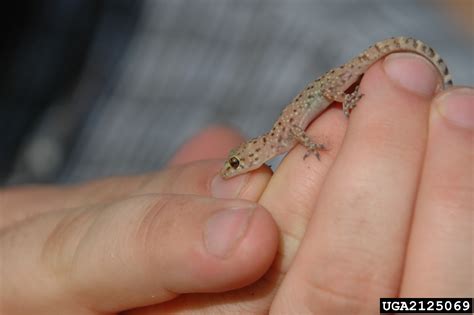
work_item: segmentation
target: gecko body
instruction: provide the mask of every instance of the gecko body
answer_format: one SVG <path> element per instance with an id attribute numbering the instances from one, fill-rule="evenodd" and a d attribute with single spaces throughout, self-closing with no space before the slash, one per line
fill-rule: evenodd
<path id="1" fill-rule="evenodd" d="M 346 93 L 347 89 L 357 82 L 372 64 L 391 53 L 398 52 L 411 52 L 422 56 L 432 63 L 442 76 L 442 88 L 452 85 L 451 76 L 443 59 L 430 47 L 421 41 L 410 37 L 393 37 L 374 44 L 346 63 L 329 71 L 314 81 L 308 84 L 284 109 L 270 131 L 258 137 L 248 140 L 230 151 L 227 159 L 221 171 L 221 176 L 226 179 L 255 169 L 274 157 L 288 151 L 299 143 L 308 149 L 304 157 L 313 154 L 320 160 L 320 151 L 325 149 L 324 145 L 313 142 L 306 134 L 305 130 L 310 123 L 334 101 L 342 102 L 344 115 L 349 116 L 351 110 L 356 106 L 357 102 L 362 96 L 357 85 L 352 93 Z"/>

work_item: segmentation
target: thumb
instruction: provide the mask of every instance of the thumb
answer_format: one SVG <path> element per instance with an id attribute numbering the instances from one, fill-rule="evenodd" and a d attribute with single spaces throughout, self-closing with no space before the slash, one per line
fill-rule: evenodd
<path id="1" fill-rule="evenodd" d="M 249 201 L 216 199 L 187 195 L 143 195 L 129 198 L 105 205 L 53 212 L 23 223 L 14 229 L 6 230 L 0 237 L 2 269 L 0 268 L 3 289 L 2 308 L 7 313 L 30 313 L 41 314 L 62 311 L 72 314 L 74 309 L 99 313 L 116 312 L 137 307 L 155 304 L 171 299 L 182 293 L 201 292 L 220 292 L 244 286 L 257 280 L 270 267 L 277 248 L 278 236 L 276 227 L 269 213 L 258 205 Z"/>

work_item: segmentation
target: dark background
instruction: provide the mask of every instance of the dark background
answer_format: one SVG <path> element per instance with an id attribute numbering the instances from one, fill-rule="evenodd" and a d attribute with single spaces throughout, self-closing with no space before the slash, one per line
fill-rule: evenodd
<path id="1" fill-rule="evenodd" d="M 32 134 L 36 126 L 47 111 L 57 100 L 71 92 L 77 84 L 94 41 L 101 40 L 108 46 L 103 48 L 108 60 L 101 64 L 101 71 L 106 72 L 117 63 L 122 51 L 133 33 L 133 27 L 139 15 L 139 2 L 117 0 L 109 1 L 67 0 L 52 0 L 50 1 L 15 1 L 3 3 L 0 15 L 2 38 L 0 65 L 0 131 L 0 179 L 5 180 L 11 172 L 22 146 Z M 71 109 L 77 116 L 65 122 L 55 121 L 57 125 L 73 123 L 62 129 L 61 142 L 64 152 L 71 146 L 81 125 L 84 114 Z M 101 32 L 106 32 L 100 40 L 99 37 Z M 99 81 L 97 88 L 101 88 Z"/>

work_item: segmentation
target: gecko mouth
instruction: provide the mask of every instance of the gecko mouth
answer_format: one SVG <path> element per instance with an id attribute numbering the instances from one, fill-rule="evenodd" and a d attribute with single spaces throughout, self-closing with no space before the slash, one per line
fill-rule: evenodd
<path id="1" fill-rule="evenodd" d="M 228 178 L 230 177 L 231 169 L 230 165 L 229 165 L 228 161 L 226 161 L 223 168 L 221 169 L 220 174 L 223 178 Z"/>

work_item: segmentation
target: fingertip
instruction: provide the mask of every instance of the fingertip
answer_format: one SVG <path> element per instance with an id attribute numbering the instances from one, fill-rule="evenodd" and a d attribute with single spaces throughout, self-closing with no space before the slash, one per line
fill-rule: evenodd
<path id="1" fill-rule="evenodd" d="M 204 243 L 208 253 L 222 259 L 226 258 L 232 254 L 234 248 L 238 243 L 242 237 L 245 237 L 251 218 L 254 213 L 254 205 L 247 207 L 234 208 L 218 211 L 212 215 L 206 222 L 204 232 Z"/>
<path id="2" fill-rule="evenodd" d="M 216 198 L 237 198 L 249 200 L 257 200 L 265 188 L 272 174 L 271 169 L 266 165 L 257 170 L 239 175 L 229 179 L 223 179 L 220 173 L 216 174 L 212 180 L 211 179 L 210 189 L 212 196 Z"/>
<path id="3" fill-rule="evenodd" d="M 260 206 L 248 209 L 231 210 L 233 214 L 226 211 L 219 212 L 213 215 L 207 223 L 204 240 L 208 252 L 211 256 L 210 260 L 205 259 L 201 260 L 202 265 L 196 265 L 197 278 L 201 279 L 205 285 L 202 289 L 194 288 L 193 292 L 222 292 L 243 287 L 258 280 L 270 267 L 276 254 L 278 245 L 278 230 L 274 221 L 269 212 Z"/>
<path id="4" fill-rule="evenodd" d="M 393 163 L 408 163 L 412 166 L 419 164 L 426 144 L 428 121 L 430 110 L 430 98 L 426 96 L 436 85 L 437 80 L 429 80 L 423 83 L 423 77 L 433 75 L 435 79 L 433 67 L 417 56 L 410 54 L 395 54 L 386 58 L 388 60 L 377 62 L 371 66 L 364 75 L 360 84 L 360 89 L 364 96 L 353 111 L 349 120 L 349 125 L 344 142 L 337 160 L 344 164 L 353 165 L 358 160 L 369 169 L 373 168 L 368 161 L 385 161 L 381 166 L 386 166 Z M 418 73 L 414 75 L 410 67 L 426 67 L 424 74 Z M 408 73 L 402 71 L 407 69 Z"/>
<path id="5" fill-rule="evenodd" d="M 243 239 L 241 245 L 240 252 L 242 263 L 249 263 L 248 258 L 251 257 L 258 257 L 259 262 L 257 264 L 253 264 L 252 268 L 249 268 L 248 278 L 249 280 L 248 284 L 258 279 L 269 269 L 272 264 L 278 248 L 279 240 L 279 232 L 276 224 L 270 212 L 259 205 L 255 210 L 253 217 L 250 223 L 246 238 Z"/>
<path id="6" fill-rule="evenodd" d="M 441 82 L 439 73 L 427 58 L 413 53 L 405 53 L 403 52 L 391 54 L 384 59 L 383 63 L 384 69 L 388 77 L 397 85 L 411 92 L 421 96 L 428 97 L 432 96 Z"/>
<path id="7" fill-rule="evenodd" d="M 461 128 L 470 130 L 474 130 L 474 89 L 469 87 L 456 87 L 448 90 L 437 96 L 434 100 L 434 104 L 439 114 L 452 124 Z"/>

